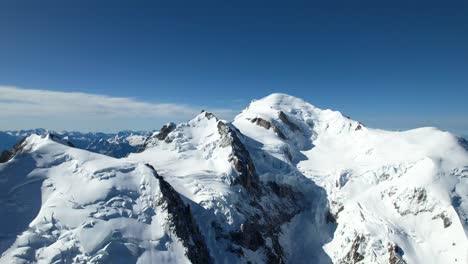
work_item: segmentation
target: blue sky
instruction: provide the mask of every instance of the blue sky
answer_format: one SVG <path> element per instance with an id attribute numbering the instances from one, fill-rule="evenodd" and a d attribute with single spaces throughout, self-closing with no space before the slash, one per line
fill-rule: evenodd
<path id="1" fill-rule="evenodd" d="M 247 105 L 251 99 L 260 98 L 274 92 L 281 92 L 300 97 L 319 107 L 337 110 L 372 127 L 391 129 L 407 129 L 422 126 L 432 126 L 468 135 L 468 1 L 393 1 L 386 3 L 379 1 L 327 1 L 326 5 L 307 2 L 239 1 L 230 4 L 223 1 L 173 1 L 169 4 L 155 1 L 98 1 L 26 1 L 3 1 L 0 6 L 0 86 L 17 88 L 0 88 L 0 129 L 14 129 L 38 127 L 88 131 L 113 131 L 121 129 L 156 129 L 168 121 L 184 121 L 200 109 L 209 109 L 228 119 Z M 97 110 L 101 99 L 109 104 L 105 115 Z M 127 115 L 110 104 L 127 105 Z M 36 94 L 39 99 L 24 101 L 28 94 Z M 169 106 L 165 112 L 160 106 Z M 71 102 L 63 106 L 59 102 Z"/>

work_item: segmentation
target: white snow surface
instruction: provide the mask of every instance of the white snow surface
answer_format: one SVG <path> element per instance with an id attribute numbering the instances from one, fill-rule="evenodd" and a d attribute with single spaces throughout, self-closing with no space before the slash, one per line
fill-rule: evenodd
<path id="1" fill-rule="evenodd" d="M 109 263 L 188 263 L 184 249 L 178 239 L 166 226 L 167 212 L 155 203 L 160 194 L 158 181 L 153 175 L 153 171 L 143 164 L 134 164 L 106 156 L 66 146 L 52 140 L 47 136 L 30 135 L 24 143 L 27 153 L 20 154 L 8 162 L 0 165 L 2 187 L 2 193 L 12 195 L 15 199 L 3 200 L 1 210 L 5 210 L 6 214 L 13 217 L 10 221 L 21 220 L 26 217 L 32 217 L 29 223 L 5 223 L 0 230 L 3 238 L 18 235 L 11 247 L 2 254 L 0 263 L 52 263 L 64 261 L 80 263 L 101 263 L 105 260 Z M 42 181 L 41 187 L 29 185 Z M 34 209 L 35 198 L 40 200 Z M 29 213 L 35 210 L 37 215 L 33 216 Z"/>
<path id="2" fill-rule="evenodd" d="M 302 193 L 307 206 L 289 222 L 281 226 L 280 241 L 286 263 L 468 263 L 468 154 L 454 135 L 434 128 L 423 128 L 400 132 L 372 129 L 335 111 L 320 109 L 298 98 L 283 94 L 274 94 L 254 101 L 229 124 L 205 112 L 186 123 L 180 124 L 163 140 L 157 141 L 142 152 L 130 154 L 127 158 L 118 159 L 66 146 L 48 138 L 32 135 L 25 142 L 25 152 L 0 165 L 0 211 L 5 216 L 0 229 L 0 250 L 6 250 L 0 259 L 0 263 L 27 263 L 30 259 L 42 263 L 53 263 L 70 257 L 71 262 L 108 263 L 189 263 L 183 244 L 168 226 L 167 210 L 154 202 L 161 196 L 158 180 L 144 163 L 150 164 L 179 193 L 190 208 L 215 263 L 265 263 L 264 251 L 244 249 L 242 257 L 229 250 L 229 240 L 219 240 L 211 222 L 217 221 L 225 231 L 242 229 L 248 214 L 254 212 L 245 199 L 249 195 L 242 186 L 233 184 L 238 176 L 230 160 L 234 148 L 225 145 L 218 128 L 219 121 L 239 130 L 239 137 L 250 154 L 261 182 L 265 184 L 272 181 L 289 186 Z M 276 199 L 265 193 L 260 200 Z M 270 238 L 265 238 L 267 245 L 272 243 Z"/>
<path id="3" fill-rule="evenodd" d="M 402 259 L 408 263 L 468 263 L 468 220 L 468 152 L 459 145 L 456 137 L 449 133 L 432 128 L 423 128 L 402 132 L 394 132 L 368 128 L 358 122 L 349 119 L 338 112 L 319 109 L 300 99 L 282 94 L 273 94 L 263 99 L 252 102 L 249 107 L 236 117 L 233 123 L 244 134 L 261 143 L 263 150 L 296 167 L 305 176 L 326 190 L 332 213 L 337 214 L 337 226 L 333 239 L 324 248 L 334 263 L 346 262 L 346 257 L 354 240 L 361 234 L 365 239 L 356 251 L 365 257 L 360 263 L 389 263 L 388 247 L 395 244 L 403 251 Z M 286 135 L 287 139 L 282 139 L 270 129 L 268 130 L 251 122 L 252 118 L 260 118 L 273 122 Z M 280 110 L 300 129 L 294 130 L 278 118 Z M 443 225 L 446 218 L 448 227 Z"/>

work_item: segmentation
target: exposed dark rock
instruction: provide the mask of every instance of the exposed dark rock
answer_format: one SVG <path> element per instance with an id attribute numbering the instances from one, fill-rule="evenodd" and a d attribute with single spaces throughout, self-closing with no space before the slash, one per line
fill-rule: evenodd
<path id="1" fill-rule="evenodd" d="M 168 143 L 172 142 L 167 137 L 171 132 L 175 130 L 176 126 L 176 124 L 171 122 L 162 127 L 159 131 L 158 133 L 152 135 L 147 137 L 144 142 L 136 151 L 138 153 L 143 152 L 149 146 L 153 144 L 158 140 L 161 141 L 166 140 L 164 141 Z"/>
<path id="2" fill-rule="evenodd" d="M 458 139 L 459 144 L 466 150 L 468 151 L 468 140 L 464 139 L 466 138 L 460 137 Z"/>
<path id="3" fill-rule="evenodd" d="M 185 204 L 179 194 L 174 190 L 172 186 L 161 177 L 157 173 L 151 165 L 147 164 L 146 165 L 153 170 L 153 174 L 159 181 L 160 190 L 162 194 L 161 198 L 157 201 L 157 205 L 168 211 L 168 220 L 171 230 L 181 239 L 182 243 L 187 250 L 186 255 L 192 263 L 206 264 L 213 263 L 213 261 L 210 255 L 204 239 L 192 214 L 190 206 Z"/>
<path id="4" fill-rule="evenodd" d="M 452 223 L 451 219 L 444 215 L 443 219 L 444 227 L 445 228 L 449 227 Z"/>
<path id="5" fill-rule="evenodd" d="M 284 153 L 290 162 L 294 161 L 293 160 L 293 157 L 289 148 L 287 147 L 284 148 Z"/>
<path id="6" fill-rule="evenodd" d="M 327 211 L 326 218 L 326 222 L 329 223 L 335 224 L 337 223 L 337 219 L 336 219 L 335 215 L 334 215 L 329 211 Z"/>
<path id="7" fill-rule="evenodd" d="M 288 138 L 283 134 L 281 130 L 275 126 L 270 122 L 261 118 L 254 118 L 250 120 L 251 122 L 263 127 L 268 130 L 268 129 L 272 128 L 275 133 L 281 138 L 285 140 Z"/>
<path id="8" fill-rule="evenodd" d="M 270 129 L 272 125 L 271 124 L 270 122 L 265 120 L 261 118 L 253 118 L 251 121 L 251 122 L 263 127 L 268 130 L 269 129 Z"/>
<path id="9" fill-rule="evenodd" d="M 429 207 L 425 206 L 424 205 L 427 200 L 427 191 L 423 188 L 419 187 L 412 189 L 412 193 L 410 193 L 408 198 L 410 202 L 415 206 L 408 208 L 404 210 L 400 207 L 399 200 L 394 201 L 393 203 L 394 207 L 398 212 L 399 214 L 403 216 L 409 214 L 417 214 L 421 212 L 427 212 L 433 210 Z"/>
<path id="10" fill-rule="evenodd" d="M 0 158 L 0 163 L 4 163 L 10 160 L 16 155 L 25 151 L 24 149 L 25 145 L 24 143 L 26 138 L 23 138 L 14 145 L 11 151 L 7 150 L 5 150 L 1 153 Z"/>
<path id="11" fill-rule="evenodd" d="M 62 139 L 62 138 L 54 134 L 50 133 L 48 133 L 49 138 L 54 141 L 58 143 L 59 143 L 75 148 L 75 145 L 70 142 L 70 141 Z"/>
<path id="12" fill-rule="evenodd" d="M 361 130 L 362 129 L 362 125 L 359 123 L 357 127 L 356 126 L 355 131 Z"/>
<path id="13" fill-rule="evenodd" d="M 162 141 L 163 140 L 165 140 L 168 134 L 173 131 L 176 127 L 176 124 L 174 123 L 169 123 L 165 125 L 159 130 L 160 131 L 156 134 L 156 138 Z"/>
<path id="14" fill-rule="evenodd" d="M 212 221 L 211 223 L 211 227 L 213 228 L 215 232 L 215 236 L 216 240 L 225 239 L 227 239 L 227 237 L 223 232 L 223 230 L 220 224 L 215 221 Z"/>
<path id="15" fill-rule="evenodd" d="M 278 136 L 284 140 L 288 139 L 287 138 L 282 132 L 280 129 L 275 126 L 273 126 L 273 130 Z"/>
<path id="16" fill-rule="evenodd" d="M 337 201 L 332 201 L 330 205 L 329 213 L 331 218 L 330 219 L 330 220 L 334 219 L 335 223 L 338 218 L 340 212 L 344 210 L 344 205 L 341 203 L 335 202 Z M 328 215 L 327 218 L 328 220 Z"/>
<path id="17" fill-rule="evenodd" d="M 239 176 L 237 181 L 234 182 L 234 184 L 240 183 L 243 186 L 251 193 L 257 193 L 259 190 L 259 179 L 253 162 L 251 157 L 249 153 L 237 135 L 234 129 L 227 125 L 221 121 L 218 121 L 218 126 L 217 124 L 218 131 L 221 136 L 221 142 L 220 146 L 223 147 L 232 146 L 232 152 L 229 158 L 229 161 L 237 172 Z"/>
<path id="18" fill-rule="evenodd" d="M 230 233 L 231 240 L 236 244 L 240 245 L 253 251 L 255 251 L 265 244 L 265 241 L 260 231 L 258 222 L 245 222 L 241 227 L 239 231 L 233 232 Z"/>
<path id="19" fill-rule="evenodd" d="M 14 145 L 12 153 L 12 156 L 14 156 L 19 153 L 21 153 L 25 151 L 25 143 L 26 137 L 24 138 Z"/>
<path id="20" fill-rule="evenodd" d="M 290 121 L 286 114 L 282 111 L 279 111 L 279 115 L 278 116 L 280 120 L 284 123 L 293 131 L 300 131 L 300 129 L 297 125 Z"/>
<path id="21" fill-rule="evenodd" d="M 389 244 L 388 246 L 389 260 L 388 264 L 406 264 L 406 263 L 402 258 L 402 257 L 404 253 L 402 249 L 397 245 Z"/>
<path id="22" fill-rule="evenodd" d="M 12 152 L 8 151 L 9 150 L 5 150 L 1 153 L 0 158 L 0 163 L 4 163 L 11 159 L 12 156 Z"/>
<path id="23" fill-rule="evenodd" d="M 241 247 L 237 247 L 233 245 L 229 244 L 231 245 L 228 245 L 227 250 L 229 252 L 231 252 L 235 254 L 240 257 L 243 257 L 244 255 L 243 249 Z"/>
<path id="24" fill-rule="evenodd" d="M 432 219 L 436 219 L 439 218 L 443 221 L 444 227 L 445 228 L 449 227 L 452 223 L 451 219 L 444 213 L 441 213 L 433 217 L 432 218 Z"/>
<path id="25" fill-rule="evenodd" d="M 206 118 L 209 120 L 212 118 L 215 118 L 217 120 L 216 116 L 210 112 L 207 112 L 203 110 L 202 113 L 204 113 Z"/>
<path id="26" fill-rule="evenodd" d="M 416 190 L 415 188 L 415 193 L 417 196 L 417 201 L 418 203 L 422 203 L 422 202 L 426 201 L 427 197 L 427 195 L 426 190 L 421 188 L 417 188 Z"/>
<path id="27" fill-rule="evenodd" d="M 365 242 L 365 237 L 361 235 L 358 235 L 354 240 L 351 246 L 351 248 L 344 259 L 345 263 L 353 264 L 358 263 L 358 262 L 363 260 L 364 258 L 364 256 L 359 252 L 361 251 L 360 249 L 361 245 Z"/>
<path id="28" fill-rule="evenodd" d="M 261 199 L 257 201 L 253 201 L 249 204 L 252 208 L 247 212 L 239 211 L 244 215 L 249 216 L 247 221 L 241 226 L 239 230 L 231 232 L 229 234 L 230 241 L 242 247 L 254 251 L 263 250 L 268 263 L 285 263 L 285 256 L 279 241 L 282 225 L 288 222 L 304 208 L 303 199 L 302 194 L 296 191 L 291 187 L 273 182 L 268 182 L 264 188 L 263 193 L 268 196 L 265 200 Z M 271 240 L 271 244 L 267 244 L 266 239 Z M 254 214 L 251 212 L 259 212 Z"/>

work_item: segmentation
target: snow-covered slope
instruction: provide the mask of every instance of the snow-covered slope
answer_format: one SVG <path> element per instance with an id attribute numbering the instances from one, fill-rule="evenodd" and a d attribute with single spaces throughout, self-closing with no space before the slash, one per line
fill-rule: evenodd
<path id="1" fill-rule="evenodd" d="M 237 116 L 233 124 L 244 134 L 261 143 L 261 148 L 277 158 L 298 168 L 302 174 L 326 190 L 333 217 L 338 224 L 332 241 L 324 247 L 334 263 L 397 263 L 402 260 L 411 263 L 467 263 L 468 251 L 467 229 L 468 225 L 468 156 L 466 150 L 462 148 L 457 138 L 449 133 L 432 128 L 424 128 L 403 132 L 394 132 L 371 129 L 334 111 L 319 109 L 297 98 L 281 94 L 273 94 L 261 100 L 252 102 L 249 107 Z"/>
<path id="2" fill-rule="evenodd" d="M 0 263 L 27 263 L 31 262 L 48 263 L 70 262 L 89 263 L 187 263 L 191 262 L 202 263 L 209 263 L 209 255 L 196 223 L 190 218 L 190 210 L 186 207 L 178 193 L 148 165 L 127 163 L 116 159 L 63 145 L 46 136 L 31 135 L 22 142 L 20 150 L 13 159 L 0 165 L 0 173 L 2 199 L 0 208 L 2 217 L 0 228 L 2 250 L 9 248 L 2 256 Z"/>
<path id="3" fill-rule="evenodd" d="M 251 157 L 244 145 L 245 138 L 235 128 L 206 111 L 188 122 L 176 126 L 168 124 L 148 141 L 143 152 L 129 155 L 128 160 L 135 162 L 149 162 L 179 192 L 192 204 L 197 204 L 193 208 L 194 217 L 199 222 L 209 249 L 215 263 L 236 263 L 249 261 L 253 263 L 280 263 L 286 261 L 286 254 L 280 245 L 279 235 L 281 226 L 287 223 L 305 207 L 301 193 L 289 185 L 279 184 L 269 181 L 261 181 Z"/>
<path id="4" fill-rule="evenodd" d="M 260 100 L 254 101 L 230 123 L 217 118 L 214 114 L 203 112 L 190 121 L 178 125 L 170 123 L 144 139 L 137 139 L 142 146 L 137 153 L 118 159 L 75 148 L 64 138 L 33 135 L 16 145 L 11 154 L 0 160 L 0 213 L 3 217 L 0 226 L 0 251 L 5 251 L 0 259 L 0 263 L 57 262 L 94 263 L 403 263 L 468 263 L 468 145 L 465 140 L 433 128 L 424 128 L 401 132 L 395 132 L 372 129 L 335 111 L 319 109 L 300 99 L 283 94 L 273 94 Z"/>

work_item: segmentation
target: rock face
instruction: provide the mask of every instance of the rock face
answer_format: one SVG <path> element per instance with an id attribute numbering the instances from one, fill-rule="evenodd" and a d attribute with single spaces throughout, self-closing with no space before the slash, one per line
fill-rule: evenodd
<path id="1" fill-rule="evenodd" d="M 389 257 L 388 262 L 390 264 L 406 264 L 406 263 L 402 258 L 403 252 L 401 248 L 397 245 L 392 244 L 388 246 Z"/>
<path id="2" fill-rule="evenodd" d="M 170 132 L 171 132 L 175 129 L 176 125 L 174 123 L 170 123 L 166 125 L 165 125 L 161 128 L 159 132 L 156 136 L 156 138 L 160 140 L 164 140 Z"/>
<path id="3" fill-rule="evenodd" d="M 14 157 L 15 155 L 20 153 L 24 151 L 25 145 L 25 138 L 16 143 L 13 147 L 11 151 L 6 150 L 2 152 L 1 156 L 0 157 L 0 163 L 4 163 L 8 161 Z"/>
<path id="4" fill-rule="evenodd" d="M 292 218 L 301 212 L 305 208 L 302 195 L 291 187 L 286 185 L 281 185 L 274 182 L 270 182 L 263 188 L 264 198 L 257 202 L 254 200 L 250 203 L 253 209 L 260 212 L 250 216 L 248 220 L 241 225 L 240 230 L 229 232 L 229 239 L 235 244 L 247 249 L 254 251 L 261 249 L 265 252 L 265 258 L 267 263 L 285 263 L 287 260 L 286 255 L 280 243 L 281 230 L 281 226 L 290 222 Z M 239 249 L 240 253 L 243 250 Z"/>
<path id="5" fill-rule="evenodd" d="M 290 121 L 286 114 L 282 111 L 279 111 L 278 118 L 285 124 L 293 131 L 300 131 L 300 129 L 297 125 Z"/>
<path id="6" fill-rule="evenodd" d="M 364 255 L 365 253 L 363 248 L 362 245 L 365 241 L 365 240 L 364 236 L 363 236 L 358 235 L 354 240 L 351 245 L 351 247 L 349 251 L 344 259 L 344 263 L 346 263 L 353 264 L 358 263 L 364 259 Z"/>
<path id="7" fill-rule="evenodd" d="M 167 135 L 171 132 L 176 128 L 176 124 L 172 123 L 167 123 L 169 124 L 164 125 L 159 131 L 150 136 L 145 139 L 143 145 L 139 148 L 137 152 L 141 152 L 145 150 L 147 148 L 149 148 L 155 145 L 158 141 L 162 141 L 166 139 Z M 170 141 L 166 142 L 170 144 Z"/>
<path id="8" fill-rule="evenodd" d="M 221 121 L 218 121 L 218 132 L 221 136 L 221 147 L 231 147 L 232 151 L 229 156 L 229 160 L 236 171 L 239 175 L 238 180 L 234 183 L 239 183 L 251 192 L 259 192 L 259 179 L 253 162 L 248 151 L 247 150 L 240 140 L 235 130 Z"/>
<path id="9" fill-rule="evenodd" d="M 429 128 L 398 132 L 371 129 L 337 112 L 319 109 L 298 98 L 282 94 L 274 94 L 253 102 L 230 123 L 217 118 L 214 114 L 204 111 L 188 122 L 177 125 L 170 123 L 140 141 L 144 146 L 140 152 L 119 158 L 95 154 L 69 144 L 70 138 L 50 134 L 29 136 L 0 157 L 0 238 L 1 263 L 302 263 L 466 263 L 468 243 L 468 155 L 465 141 L 448 133 Z"/>
<path id="10" fill-rule="evenodd" d="M 262 127 L 263 127 L 268 130 L 271 128 L 279 137 L 285 140 L 287 139 L 285 135 L 281 132 L 281 130 L 277 127 L 271 124 L 272 123 L 261 118 L 256 118 L 258 117 L 251 119 L 251 122 Z"/>
<path id="11" fill-rule="evenodd" d="M 185 204 L 178 193 L 160 176 L 157 173 L 152 166 L 147 164 L 147 166 L 152 169 L 154 175 L 159 181 L 159 185 L 162 195 L 160 199 L 156 201 L 157 205 L 168 211 L 168 216 L 167 221 L 172 231 L 181 239 L 182 243 L 187 250 L 186 255 L 192 263 L 203 264 L 208 264 L 213 262 L 209 254 L 204 238 L 200 232 L 197 224 L 192 215 L 190 206 L 186 205 Z"/>
<path id="12" fill-rule="evenodd" d="M 8 151 L 9 150 L 4 150 L 0 155 L 0 163 L 3 163 L 9 161 L 12 156 L 12 152 Z"/>

